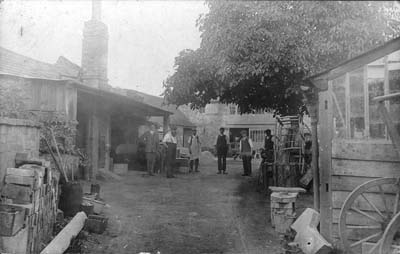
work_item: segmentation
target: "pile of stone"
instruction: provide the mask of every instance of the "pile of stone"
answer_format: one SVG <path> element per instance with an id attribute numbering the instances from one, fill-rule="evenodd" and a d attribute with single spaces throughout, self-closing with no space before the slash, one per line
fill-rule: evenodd
<path id="1" fill-rule="evenodd" d="M 16 168 L 7 168 L 3 187 L 0 194 L 2 202 L 0 205 L 0 234 L 2 245 L 0 248 L 0 252 L 28 254 L 33 253 L 39 253 L 43 246 L 52 239 L 53 229 L 57 213 L 58 188 L 59 176 L 58 172 L 51 170 L 49 161 L 39 160 L 28 160 L 29 164 L 24 164 Z"/>

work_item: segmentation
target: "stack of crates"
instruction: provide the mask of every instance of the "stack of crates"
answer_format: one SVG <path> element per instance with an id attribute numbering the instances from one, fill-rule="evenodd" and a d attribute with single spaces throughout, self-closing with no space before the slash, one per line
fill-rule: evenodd
<path id="1" fill-rule="evenodd" d="M 26 164 L 18 168 L 8 168 L 5 177 L 5 184 L 1 193 L 2 199 L 15 206 L 23 207 L 26 209 L 25 224 L 24 228 L 14 236 L 14 241 L 10 237 L 8 246 L 3 246 L 4 252 L 17 253 L 39 253 L 52 238 L 53 229 L 57 214 L 58 192 L 58 188 L 59 174 L 51 169 L 48 163 L 43 163 L 45 166 L 30 164 Z M 17 246 L 11 246 L 17 241 L 19 252 L 14 251 Z M 25 252 L 20 251 L 24 248 Z"/>

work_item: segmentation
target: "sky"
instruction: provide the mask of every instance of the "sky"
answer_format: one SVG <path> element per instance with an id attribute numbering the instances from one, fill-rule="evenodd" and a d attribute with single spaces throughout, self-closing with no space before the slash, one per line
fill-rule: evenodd
<path id="1" fill-rule="evenodd" d="M 108 27 L 109 34 L 108 69 L 109 84 L 115 87 L 129 88 L 154 95 L 159 95 L 163 92 L 162 84 L 165 79 L 174 72 L 174 59 L 182 49 L 197 49 L 200 45 L 200 33 L 195 25 L 199 15 L 207 13 L 208 9 L 203 1 L 167 1 L 103 0 L 102 5 L 102 20 Z M 0 4 L 0 46 L 44 62 L 55 63 L 61 55 L 81 66 L 82 34 L 84 22 L 91 18 L 91 1 L 66 0 L 52 0 L 42 1 L 36 0 L 26 1 L 6 0 Z"/>

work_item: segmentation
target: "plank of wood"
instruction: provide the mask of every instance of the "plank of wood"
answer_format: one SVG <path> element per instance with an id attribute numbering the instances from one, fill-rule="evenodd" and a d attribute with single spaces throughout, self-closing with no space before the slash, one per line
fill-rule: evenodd
<path id="1" fill-rule="evenodd" d="M 356 241 L 363 239 L 371 235 L 383 231 L 380 229 L 356 229 L 348 228 L 347 230 L 348 236 L 347 238 L 351 240 Z M 335 238 L 336 237 L 340 238 L 338 227 L 338 224 L 334 223 L 332 227 L 332 234 Z M 376 237 L 370 240 L 370 241 L 374 242 L 379 240 L 380 238 L 381 237 Z"/>
<path id="2" fill-rule="evenodd" d="M 345 200 L 350 193 L 351 192 L 339 191 L 334 191 L 332 194 L 332 207 L 335 208 L 341 208 Z M 377 207 L 380 211 L 384 211 L 385 209 L 385 205 L 383 200 L 380 194 L 374 193 L 365 193 L 365 197 Z M 360 196 L 355 200 L 354 205 L 356 207 L 362 210 L 369 211 L 374 211 L 374 208 L 372 207 Z M 386 194 L 385 196 L 386 198 L 387 206 L 391 208 L 394 207 L 395 199 L 395 195 L 390 194 Z"/>
<path id="3" fill-rule="evenodd" d="M 84 225 L 87 218 L 86 214 L 83 212 L 78 212 L 73 218 L 46 247 L 43 251 L 39 252 L 42 254 L 61 254 L 65 252 L 65 251 L 68 247 L 72 239 L 78 235 L 78 234 L 82 229 Z"/>
<path id="4" fill-rule="evenodd" d="M 320 180 L 320 232 L 323 237 L 329 241 L 331 240 L 332 212 L 331 208 L 332 206 L 331 177 L 332 144 L 333 133 L 332 126 L 333 128 L 332 103 L 332 98 L 328 91 L 319 93 L 319 134 L 319 151 L 320 159 L 319 157 Z"/>
<path id="5" fill-rule="evenodd" d="M 387 162 L 377 161 L 355 160 L 348 160 L 338 159 L 334 158 L 336 159 L 332 159 L 332 174 L 335 175 L 356 176 L 367 177 L 393 177 L 395 178 L 400 177 L 400 162 Z"/>
<path id="6" fill-rule="evenodd" d="M 355 140 L 344 140 L 334 139 L 332 143 L 332 157 L 342 159 L 351 159 L 356 160 L 367 161 L 371 160 L 376 161 L 400 162 L 399 156 L 394 148 L 393 144 L 389 141 L 379 140 L 374 141 L 370 140 L 371 141 L 363 140 L 365 141 Z"/>
<path id="7" fill-rule="evenodd" d="M 272 192 L 276 192 L 293 193 L 305 193 L 306 191 L 305 189 L 297 187 L 282 187 L 270 186 L 269 188 Z"/>
<path id="8" fill-rule="evenodd" d="M 34 187 L 36 182 L 35 179 L 36 178 L 23 176 L 11 175 L 6 175 L 4 180 L 6 184 L 17 184 L 21 185 Z"/>
<path id="9" fill-rule="evenodd" d="M 347 191 L 349 192 L 353 190 L 360 185 L 366 182 L 374 179 L 378 179 L 380 177 L 364 177 L 354 176 L 340 175 L 342 176 L 333 175 L 332 178 L 332 191 Z M 390 193 L 394 194 L 398 188 L 393 185 L 383 185 L 382 187 L 384 191 Z M 375 192 L 375 193 L 379 192 L 376 187 L 372 189 L 366 191 L 369 192 Z"/>

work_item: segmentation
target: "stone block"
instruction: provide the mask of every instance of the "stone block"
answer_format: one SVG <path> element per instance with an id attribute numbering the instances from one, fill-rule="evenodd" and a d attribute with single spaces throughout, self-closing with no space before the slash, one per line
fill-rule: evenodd
<path id="1" fill-rule="evenodd" d="M 292 225 L 291 228 L 297 232 L 298 232 L 307 227 L 311 227 L 316 228 L 318 225 L 320 221 L 320 215 L 317 211 L 313 210 L 315 209 L 307 208 L 297 219 Z"/>
<path id="2" fill-rule="evenodd" d="M 0 241 L 2 242 L 2 247 L 1 251 L 5 253 L 13 253 L 24 254 L 29 252 L 27 252 L 28 246 L 28 227 L 26 227 L 22 229 L 14 236 L 8 237 L 0 237 Z"/>
<path id="3" fill-rule="evenodd" d="M 297 232 L 294 242 L 298 244 L 299 248 L 306 254 L 321 254 L 330 253 L 332 250 L 332 245 L 324 239 L 322 235 L 318 232 L 317 227 L 319 223 L 320 217 L 319 213 L 311 208 L 307 208 L 292 225 L 291 228 Z"/>
<path id="4" fill-rule="evenodd" d="M 14 205 L 15 204 L 27 204 L 32 202 L 32 197 L 33 191 L 31 187 L 29 186 L 25 186 L 13 184 L 5 184 L 0 195 L 7 198 L 8 199 L 12 199 Z"/>

